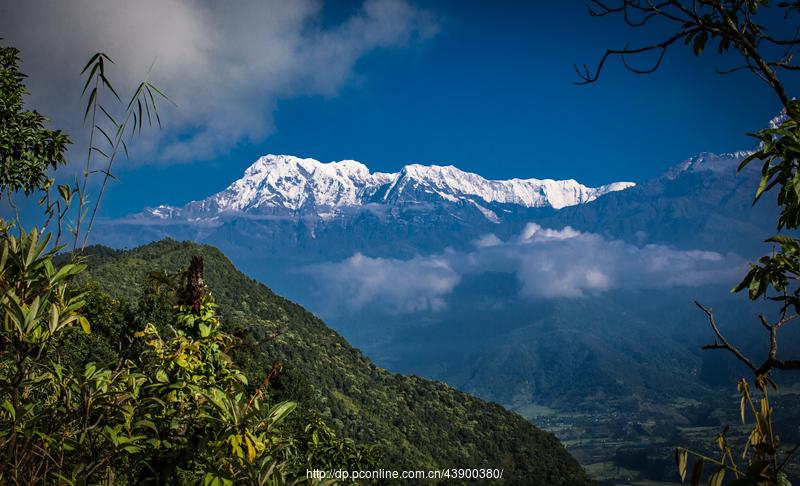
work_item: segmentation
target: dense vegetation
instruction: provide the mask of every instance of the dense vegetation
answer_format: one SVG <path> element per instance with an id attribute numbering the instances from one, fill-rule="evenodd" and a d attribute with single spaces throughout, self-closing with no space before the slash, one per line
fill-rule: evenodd
<path id="1" fill-rule="evenodd" d="M 582 471 L 553 436 L 537 429 L 517 415 L 441 384 L 410 376 L 400 376 L 378 368 L 316 317 L 237 271 L 219 251 L 209 246 L 165 240 L 128 251 L 116 251 L 101 247 L 89 248 L 88 269 L 82 279 L 93 297 L 87 308 L 98 314 L 89 317 L 105 324 L 80 345 L 71 344 L 73 356 L 106 356 L 113 361 L 126 330 L 166 311 L 158 287 L 169 288 L 170 275 L 185 267 L 193 254 L 201 255 L 205 262 L 205 278 L 218 305 L 223 326 L 240 341 L 231 351 L 232 360 L 239 364 L 249 383 L 257 383 L 280 361 L 284 371 L 275 378 L 268 391 L 273 401 L 292 399 L 300 404 L 290 423 L 303 424 L 321 417 L 343 436 L 376 447 L 372 452 L 384 467 L 396 469 L 418 469 L 458 467 L 503 467 L 508 483 L 537 484 L 579 484 L 587 482 Z M 158 272 L 160 279 L 155 279 L 151 272 Z M 145 286 L 149 274 L 151 284 Z"/>
<path id="2" fill-rule="evenodd" d="M 266 390 L 281 368 L 275 366 L 253 387 L 228 353 L 237 339 L 221 328 L 216 306 L 204 283 L 202 258 L 193 258 L 183 284 L 140 301 L 136 314 L 119 313 L 119 303 L 92 289 L 76 289 L 73 279 L 86 269 L 84 263 L 53 264 L 55 249 L 48 250 L 49 237 L 35 231 L 4 235 L 0 255 L 0 285 L 4 327 L 0 342 L 0 446 L 5 452 L 0 468 L 0 481 L 12 484 L 202 484 L 219 486 L 233 484 L 280 484 L 303 480 L 307 464 L 354 469 L 373 467 L 371 449 L 338 438 L 322 420 L 312 420 L 299 429 L 283 422 L 298 405 L 292 401 L 270 402 Z M 147 323 L 135 324 L 125 317 L 145 318 Z M 84 337 L 92 334 L 92 320 L 96 325 L 93 341 Z"/>

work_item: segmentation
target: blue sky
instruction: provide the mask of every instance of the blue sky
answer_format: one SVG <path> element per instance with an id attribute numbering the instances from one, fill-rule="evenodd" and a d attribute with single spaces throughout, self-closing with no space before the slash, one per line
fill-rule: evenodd
<path id="1" fill-rule="evenodd" d="M 264 128 L 253 136 L 228 136 L 226 142 L 193 160 L 191 150 L 180 161 L 151 163 L 153 152 L 141 154 L 116 170 L 120 180 L 112 187 L 104 204 L 105 216 L 119 216 L 158 204 L 183 204 L 221 190 L 259 156 L 268 153 L 285 153 L 323 160 L 357 159 L 377 171 L 397 171 L 406 163 L 451 164 L 490 178 L 573 178 L 592 185 L 621 180 L 642 181 L 701 151 L 732 151 L 752 145 L 743 133 L 762 127 L 780 108 L 768 89 L 745 73 L 721 77 L 713 71 L 720 58 L 713 49 L 697 59 L 681 46 L 669 52 L 660 71 L 648 76 L 636 76 L 612 61 L 597 84 L 577 87 L 572 62 L 594 64 L 605 48 L 654 39 L 658 32 L 629 30 L 618 18 L 590 18 L 583 2 L 516 2 L 416 1 L 407 6 L 423 16 L 406 37 L 379 40 L 349 54 L 347 70 L 330 83 L 317 86 L 314 76 L 324 77 L 339 66 L 335 55 L 316 66 L 304 60 L 309 73 L 289 82 L 305 83 L 306 89 L 277 88 L 268 92 L 262 113 L 241 111 L 258 123 L 263 113 Z M 297 35 L 306 35 L 312 22 L 314 32 L 326 34 L 360 13 L 361 3 L 343 2 L 313 3 Z M 259 106 L 261 91 L 255 88 L 249 96 L 225 102 Z M 201 123 L 181 125 L 181 136 L 191 137 Z M 36 45 L 21 38 L 22 50 L 35 51 Z M 32 52 L 31 77 L 36 76 L 36 52 Z M 236 110 L 223 112 L 223 116 L 238 117 Z M 185 107 L 195 101 L 184 97 Z M 41 109 L 48 114 L 46 100 Z"/>

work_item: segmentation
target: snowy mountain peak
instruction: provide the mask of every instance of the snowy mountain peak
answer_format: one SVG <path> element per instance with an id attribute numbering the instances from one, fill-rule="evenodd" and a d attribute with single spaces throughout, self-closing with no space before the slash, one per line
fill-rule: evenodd
<path id="1" fill-rule="evenodd" d="M 689 158 L 667 170 L 662 177 L 668 180 L 674 180 L 682 174 L 690 172 L 712 172 L 720 174 L 726 174 L 735 173 L 737 167 L 742 160 L 754 153 L 752 150 L 739 150 L 739 151 L 717 154 L 709 152 L 704 152 Z M 755 168 L 755 165 L 751 165 L 750 168 Z"/>
<path id="2" fill-rule="evenodd" d="M 618 182 L 595 188 L 585 186 L 574 180 L 530 179 L 488 180 L 477 174 L 463 171 L 451 165 L 447 166 L 411 164 L 392 174 L 371 171 L 363 164 L 353 160 L 323 163 L 311 158 L 269 154 L 262 157 L 245 170 L 244 175 L 221 192 L 200 201 L 194 201 L 181 208 L 162 206 L 146 210 L 145 215 L 161 219 L 211 217 L 224 213 L 271 214 L 313 214 L 327 219 L 349 208 L 356 208 L 368 203 L 393 204 L 445 201 L 475 206 L 488 218 L 494 220 L 497 216 L 485 206 L 501 204 L 517 205 L 529 208 L 542 207 L 560 208 L 588 202 L 606 193 L 625 189 L 635 185 L 629 182 Z"/>
<path id="3" fill-rule="evenodd" d="M 786 122 L 789 118 L 784 107 L 780 112 L 769 121 L 769 128 L 775 129 L 785 122 Z M 796 100 L 792 97 L 792 101 Z"/>
<path id="4" fill-rule="evenodd" d="M 285 174 L 300 171 L 308 173 L 320 172 L 332 176 L 336 174 L 345 176 L 349 174 L 369 175 L 369 169 L 363 164 L 354 160 L 344 160 L 336 162 L 322 163 L 314 159 L 308 158 L 301 158 L 289 155 L 277 155 L 269 154 L 260 158 L 253 164 L 245 170 L 245 177 L 261 174 L 269 175 L 270 174 Z"/>
<path id="5" fill-rule="evenodd" d="M 372 174 L 365 165 L 353 160 L 325 163 L 313 159 L 284 155 L 265 155 L 245 170 L 244 176 L 223 191 L 204 200 L 190 203 L 185 209 L 190 213 L 227 212 L 246 212 L 257 213 L 272 212 L 277 208 L 293 211 L 308 209 L 330 210 L 341 207 L 358 205 L 366 188 L 380 185 L 388 181 L 390 175 L 378 173 Z"/>
<path id="6" fill-rule="evenodd" d="M 398 175 L 397 182 L 384 197 L 385 200 L 402 198 L 399 194 L 409 192 L 414 197 L 419 197 L 419 192 L 436 195 L 450 201 L 455 201 L 468 199 L 477 202 L 520 205 L 526 207 L 552 207 L 556 209 L 589 202 L 606 193 L 625 189 L 634 186 L 632 182 L 618 182 L 595 188 L 585 186 L 574 180 L 532 179 L 488 180 L 477 174 L 463 171 L 453 166 L 426 166 L 414 164 L 405 166 Z M 391 192 L 398 194 L 393 199 Z"/>

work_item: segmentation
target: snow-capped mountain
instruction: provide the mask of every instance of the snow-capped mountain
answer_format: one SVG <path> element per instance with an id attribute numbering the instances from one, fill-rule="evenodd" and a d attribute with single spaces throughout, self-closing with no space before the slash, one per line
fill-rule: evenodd
<path id="1" fill-rule="evenodd" d="M 366 166 L 354 160 L 324 163 L 313 159 L 282 155 L 267 155 L 260 158 L 246 170 L 243 176 L 221 192 L 199 201 L 194 201 L 183 207 L 161 206 L 146 209 L 143 215 L 163 219 L 208 219 L 224 214 L 270 215 L 301 214 L 305 216 L 310 214 L 329 219 L 347 210 L 375 204 L 390 205 L 443 202 L 458 203 L 475 206 L 487 219 L 496 220 L 498 216 L 488 207 L 496 205 L 513 205 L 528 208 L 561 208 L 589 202 L 607 193 L 626 189 L 635 185 L 630 182 L 618 182 L 594 188 L 583 185 L 574 180 L 530 179 L 488 180 L 476 174 L 465 172 L 453 166 L 439 166 L 407 165 L 396 173 L 370 172 Z"/>
<path id="2" fill-rule="evenodd" d="M 775 205 L 765 198 L 752 208 L 752 198 L 761 173 L 757 164 L 737 173 L 737 167 L 749 151 L 717 155 L 706 153 L 688 159 L 655 178 L 637 184 L 619 183 L 593 188 L 571 181 L 525 179 L 494 181 L 451 167 L 408 165 L 396 173 L 375 173 L 355 160 L 327 163 L 287 156 L 264 156 L 246 170 L 244 176 L 213 196 L 179 207 L 159 206 L 128 217 L 100 221 L 93 242 L 116 247 L 131 247 L 168 237 L 214 244 L 235 260 L 274 281 L 294 282 L 285 270 L 325 261 L 340 261 L 359 253 L 375 258 L 406 258 L 454 249 L 468 251 L 489 234 L 505 242 L 520 234 L 532 221 L 545 228 L 570 228 L 637 245 L 658 244 L 693 250 L 729 251 L 749 255 L 761 250 L 760 241 L 774 229 Z"/>
<path id="3" fill-rule="evenodd" d="M 705 152 L 689 158 L 667 170 L 662 176 L 666 179 L 673 180 L 683 174 L 703 172 L 712 172 L 726 174 L 730 175 L 734 161 L 736 166 L 744 159 L 755 152 L 751 150 L 739 150 L 741 151 L 719 154 Z M 754 163 L 750 168 L 757 167 Z"/>
<path id="4" fill-rule="evenodd" d="M 432 194 L 452 202 L 463 200 L 480 200 L 487 203 L 512 204 L 529 208 L 550 207 L 556 209 L 589 202 L 606 193 L 626 189 L 633 186 L 633 182 L 618 182 L 594 188 L 585 186 L 574 180 L 530 179 L 488 180 L 476 174 L 465 172 L 453 166 L 426 166 L 414 164 L 405 166 L 398 174 L 394 174 L 391 183 L 380 193 L 382 201 L 401 200 L 405 197 L 422 193 Z"/>

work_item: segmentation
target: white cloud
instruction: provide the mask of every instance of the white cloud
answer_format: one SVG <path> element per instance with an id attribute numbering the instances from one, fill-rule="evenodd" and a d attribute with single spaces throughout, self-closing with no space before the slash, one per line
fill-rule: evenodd
<path id="1" fill-rule="evenodd" d="M 541 226 L 535 223 L 528 223 L 520 235 L 520 240 L 525 241 L 561 240 L 572 238 L 580 235 L 580 233 L 569 226 L 565 226 L 562 230 L 555 230 L 541 227 Z"/>
<path id="2" fill-rule="evenodd" d="M 340 306 L 339 313 L 373 306 L 390 309 L 394 313 L 445 309 L 449 296 L 464 277 L 496 272 L 514 274 L 521 285 L 518 298 L 529 300 L 561 298 L 579 298 L 618 289 L 656 289 L 672 287 L 690 287 L 715 283 L 732 285 L 746 267 L 746 263 L 739 255 L 693 250 L 681 250 L 659 245 L 638 246 L 617 240 L 609 240 L 597 234 L 579 232 L 569 227 L 558 230 L 544 228 L 532 223 L 518 236 L 504 241 L 491 234 L 475 240 L 473 251 L 461 252 L 450 249 L 440 254 L 416 257 L 408 260 L 366 257 L 358 254 L 342 262 L 315 266 L 310 274 Z"/>
<path id="3" fill-rule="evenodd" d="M 278 99 L 309 95 L 334 96 L 353 76 L 357 60 L 374 49 L 400 47 L 434 34 L 437 27 L 430 14 L 402 0 L 368 0 L 348 17 L 334 25 L 323 25 L 321 1 L 310 0 L 252 0 L 234 3 L 205 0 L 108 0 L 74 0 L 67 2 L 51 0 L 30 0 L 4 3 L 0 8 L 0 35 L 5 43 L 21 48 L 34 106 L 53 118 L 55 126 L 64 127 L 77 136 L 82 118 L 79 71 L 92 53 L 102 49 L 117 62 L 108 69 L 113 81 L 127 93 L 156 60 L 151 79 L 173 98 L 178 108 L 170 109 L 164 105 L 166 130 L 141 144 L 148 149 L 138 153 L 140 162 L 191 161 L 209 159 L 245 141 L 259 141 L 274 130 L 272 115 Z"/>
<path id="4" fill-rule="evenodd" d="M 372 258 L 358 253 L 340 263 L 327 263 L 311 267 L 308 272 L 325 285 L 327 295 L 336 303 L 342 305 L 349 310 L 358 310 L 368 306 L 379 305 L 383 311 L 394 314 L 422 311 L 441 311 L 447 307 L 443 296 L 450 294 L 461 278 L 444 257 L 423 257 L 404 260 L 381 258 Z"/>
<path id="5" fill-rule="evenodd" d="M 588 288 L 596 290 L 607 290 L 610 285 L 609 277 L 602 272 L 594 268 L 586 270 L 586 283 Z"/>
<path id="6" fill-rule="evenodd" d="M 502 244 L 502 241 L 494 234 L 486 234 L 474 241 L 474 245 L 479 248 L 485 248 Z"/>

